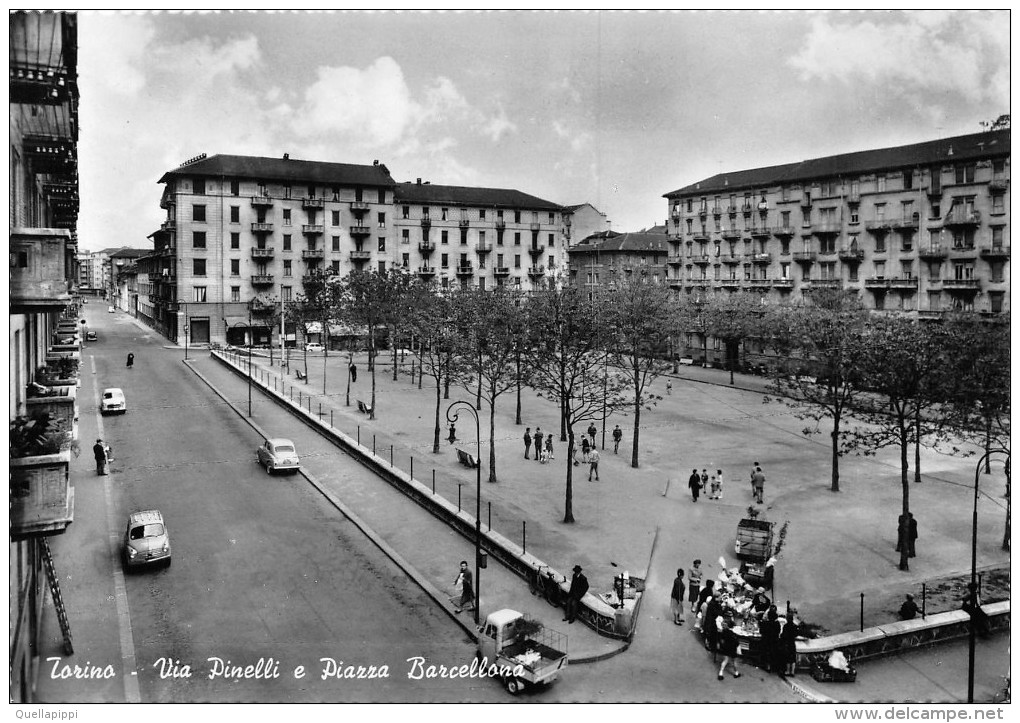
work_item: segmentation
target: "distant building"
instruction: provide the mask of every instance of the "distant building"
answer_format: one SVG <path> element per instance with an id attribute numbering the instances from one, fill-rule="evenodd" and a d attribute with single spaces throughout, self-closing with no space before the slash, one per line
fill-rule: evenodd
<path id="1" fill-rule="evenodd" d="M 1010 130 L 998 130 L 914 144 L 838 155 L 764 168 L 722 173 L 667 193 L 671 288 L 695 298 L 741 290 L 759 294 L 767 301 L 789 300 L 823 287 L 857 289 L 866 307 L 878 311 L 906 312 L 922 317 L 937 317 L 948 310 L 972 310 L 994 315 L 1008 310 L 1009 270 Z"/>
<path id="2" fill-rule="evenodd" d="M 419 180 L 396 186 L 394 257 L 396 264 L 426 279 L 434 279 L 442 289 L 453 286 L 486 288 L 510 286 L 524 290 L 533 290 L 555 282 L 563 270 L 567 255 L 563 208 L 557 204 L 511 189 L 448 186 L 423 183 Z"/>
<path id="3" fill-rule="evenodd" d="M 662 232 L 619 233 L 610 231 L 604 231 L 590 236 L 571 247 L 569 262 L 569 284 L 586 292 L 589 299 L 596 301 L 600 291 L 611 288 L 628 280 L 644 279 L 653 284 L 666 284 L 668 274 L 667 257 L 669 252 L 668 237 Z"/>
<path id="4" fill-rule="evenodd" d="M 564 233 L 569 247 L 595 234 L 611 230 L 611 225 L 605 213 L 600 212 L 590 203 L 586 203 L 564 206 L 563 210 L 565 223 Z"/>

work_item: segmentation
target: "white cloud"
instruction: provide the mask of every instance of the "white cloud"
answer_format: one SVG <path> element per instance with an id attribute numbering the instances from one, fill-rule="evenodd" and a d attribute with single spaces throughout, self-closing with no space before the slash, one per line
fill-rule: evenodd
<path id="1" fill-rule="evenodd" d="M 934 94 L 931 102 L 937 105 L 945 101 L 938 94 L 954 93 L 971 102 L 992 101 L 1009 102 L 1009 16 L 1001 13 L 962 13 L 918 12 L 900 16 L 883 15 L 880 21 L 860 20 L 855 16 L 824 15 L 814 18 L 803 49 L 788 62 L 806 80 L 817 79 L 850 83 L 864 81 L 881 90 L 917 98 L 926 93 Z"/>
<path id="2" fill-rule="evenodd" d="M 95 83 L 104 90 L 129 96 L 140 92 L 146 83 L 144 68 L 155 31 L 151 18 L 135 15 L 100 13 L 82 13 L 81 18 L 80 46 L 82 50 L 81 75 L 82 81 Z"/>
<path id="3" fill-rule="evenodd" d="M 502 103 L 500 103 L 497 114 L 484 121 L 481 125 L 481 131 L 485 135 L 493 142 L 499 142 L 504 136 L 518 132 L 518 127 L 508 117 Z"/>
<path id="4" fill-rule="evenodd" d="M 557 136 L 567 141 L 574 152 L 580 152 L 590 148 L 594 140 L 593 134 L 586 131 L 579 131 L 570 127 L 562 121 L 555 120 L 551 122 L 553 130 Z"/>

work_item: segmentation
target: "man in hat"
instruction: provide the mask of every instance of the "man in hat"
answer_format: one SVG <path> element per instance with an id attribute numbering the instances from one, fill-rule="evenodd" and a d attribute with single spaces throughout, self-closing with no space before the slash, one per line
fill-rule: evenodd
<path id="1" fill-rule="evenodd" d="M 565 604 L 565 617 L 562 619 L 572 624 L 575 620 L 580 602 L 589 589 L 589 585 L 580 565 L 573 566 L 573 575 Z"/>
<path id="2" fill-rule="evenodd" d="M 106 467 L 108 460 L 108 449 L 101 439 L 97 439 L 93 448 L 97 471 L 97 475 L 106 475 L 107 473 Z"/>

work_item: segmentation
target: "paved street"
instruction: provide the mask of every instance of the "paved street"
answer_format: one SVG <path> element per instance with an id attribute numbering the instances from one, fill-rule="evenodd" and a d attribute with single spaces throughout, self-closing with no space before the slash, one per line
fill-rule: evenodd
<path id="1" fill-rule="evenodd" d="M 405 680 L 406 659 L 417 654 L 455 665 L 470 659 L 473 649 L 464 634 L 404 579 L 404 575 L 299 476 L 268 477 L 254 462 L 254 449 L 261 439 L 202 384 L 181 360 L 182 355 L 163 349 L 161 339 L 143 333 L 125 315 L 107 315 L 99 304 L 87 306 L 90 328 L 99 331 L 100 341 L 85 348 L 81 406 L 82 446 L 88 448 L 98 434 L 94 389 L 114 384 L 124 388 L 130 410 L 123 416 L 102 418 L 103 436 L 115 450 L 111 476 L 96 478 L 89 448 L 72 465 L 76 483 L 76 522 L 65 535 L 53 539 L 53 549 L 78 653 L 68 663 L 115 666 L 117 679 L 85 682 L 40 678 L 41 701 L 122 701 L 129 696 L 133 676 L 123 677 L 122 656 L 134 656 L 138 695 L 141 702 L 253 701 L 503 700 L 504 692 L 496 685 L 465 687 L 458 682 Z M 170 568 L 126 575 L 126 606 L 117 604 L 114 575 L 119 568 L 119 539 L 129 511 L 156 507 L 163 511 L 171 535 L 174 562 Z M 280 678 L 234 681 L 208 680 L 211 656 L 245 666 L 270 657 L 279 662 Z M 318 674 L 322 656 L 362 665 L 390 665 L 390 680 L 320 680 Z M 155 665 L 160 657 L 192 664 L 194 676 L 161 679 Z M 46 657 L 59 654 L 58 633 L 51 624 Z M 296 665 L 307 665 L 310 674 L 299 682 L 291 674 Z M 123 362 L 128 350 L 135 352 L 135 368 L 127 371 Z M 359 465 L 345 464 L 351 475 L 369 475 Z M 304 449 L 314 459 L 317 449 Z"/>

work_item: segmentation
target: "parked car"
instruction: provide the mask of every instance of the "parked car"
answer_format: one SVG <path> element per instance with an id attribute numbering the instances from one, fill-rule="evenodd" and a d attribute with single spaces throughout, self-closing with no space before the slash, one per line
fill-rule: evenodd
<path id="1" fill-rule="evenodd" d="M 257 462 L 265 468 L 267 474 L 271 474 L 276 470 L 297 472 L 300 468 L 299 460 L 294 443 L 290 440 L 281 438 L 267 439 L 263 445 L 256 449 Z"/>
<path id="2" fill-rule="evenodd" d="M 97 332 L 93 331 L 88 331 L 86 334 L 86 341 L 98 341 L 98 336 Z"/>
<path id="3" fill-rule="evenodd" d="M 125 567 L 133 568 L 156 564 L 171 565 L 171 549 L 168 531 L 161 512 L 157 510 L 148 510 L 132 513 L 129 518 L 125 535 L 123 556 Z"/>
<path id="4" fill-rule="evenodd" d="M 115 307 L 111 305 L 112 306 L 108 306 L 108 313 L 114 313 L 115 311 Z"/>
<path id="5" fill-rule="evenodd" d="M 116 413 L 126 413 L 126 400 L 123 391 L 119 388 L 108 388 L 103 391 L 101 403 L 101 414 Z"/>
<path id="6" fill-rule="evenodd" d="M 313 342 L 305 344 L 305 352 L 321 352 L 325 349 L 322 344 Z"/>

